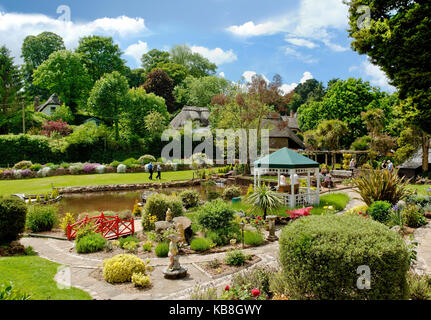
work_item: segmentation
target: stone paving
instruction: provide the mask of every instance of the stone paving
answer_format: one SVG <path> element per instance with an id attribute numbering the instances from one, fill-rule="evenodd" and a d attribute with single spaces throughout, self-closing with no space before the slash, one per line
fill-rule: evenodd
<path id="1" fill-rule="evenodd" d="M 173 300 L 188 299 L 198 284 L 201 288 L 210 287 L 222 288 L 229 283 L 234 275 L 223 276 L 215 279 L 196 264 L 200 262 L 210 261 L 216 258 L 222 260 L 226 253 L 218 253 L 207 255 L 195 255 L 182 256 L 180 260 L 181 264 L 188 268 L 189 275 L 183 280 L 168 280 L 164 279 L 162 271 L 169 263 L 168 258 L 152 258 L 150 265 L 154 267 L 151 277 L 153 283 L 153 287 L 144 291 L 132 291 L 120 286 L 110 284 L 104 281 L 97 280 L 92 274 L 102 267 L 102 260 L 76 254 L 73 250 L 73 242 L 50 239 L 32 238 L 24 238 L 20 241 L 26 246 L 32 246 L 39 255 L 48 260 L 70 267 L 71 272 L 72 286 L 79 288 L 89 293 L 94 299 L 131 300 Z M 418 257 L 418 265 L 416 269 L 420 273 L 431 273 L 431 223 L 415 232 L 415 239 L 420 243 L 417 249 Z M 261 260 L 255 264 L 251 268 L 262 266 L 278 266 L 278 241 L 264 246 L 243 250 L 248 254 L 257 255 Z M 357 206 L 364 204 L 357 193 L 350 189 L 341 191 L 348 194 L 351 199 L 346 208 L 343 212 Z M 275 233 L 279 236 L 280 230 Z"/>

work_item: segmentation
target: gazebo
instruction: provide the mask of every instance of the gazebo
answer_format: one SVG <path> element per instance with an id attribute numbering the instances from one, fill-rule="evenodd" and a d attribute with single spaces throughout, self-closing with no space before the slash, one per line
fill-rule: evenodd
<path id="1" fill-rule="evenodd" d="M 319 163 L 312 160 L 288 148 L 283 148 L 254 162 L 254 183 L 255 187 L 261 185 L 261 176 L 270 173 L 277 173 L 278 179 L 277 190 L 284 200 L 285 205 L 292 208 L 297 206 L 316 205 L 320 204 L 320 176 Z M 307 187 L 300 187 L 299 178 L 302 176 L 307 178 Z M 290 183 L 282 186 L 282 175 L 288 175 L 290 178 Z M 316 179 L 316 188 L 312 188 L 310 180 L 313 175 Z"/>

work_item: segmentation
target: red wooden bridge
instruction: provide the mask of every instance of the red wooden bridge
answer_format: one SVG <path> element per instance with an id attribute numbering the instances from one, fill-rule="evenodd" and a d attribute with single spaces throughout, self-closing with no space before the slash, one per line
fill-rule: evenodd
<path id="1" fill-rule="evenodd" d="M 67 240 L 73 240 L 76 236 L 77 232 L 83 227 L 89 224 L 94 224 L 94 231 L 101 234 L 105 239 L 109 240 L 114 239 L 118 239 L 123 236 L 128 235 L 132 235 L 135 233 L 134 222 L 133 216 L 131 219 L 120 219 L 118 215 L 112 216 L 105 216 L 102 211 L 100 216 L 89 218 L 87 215 L 84 219 L 73 224 L 72 225 L 68 224 L 67 229 Z"/>

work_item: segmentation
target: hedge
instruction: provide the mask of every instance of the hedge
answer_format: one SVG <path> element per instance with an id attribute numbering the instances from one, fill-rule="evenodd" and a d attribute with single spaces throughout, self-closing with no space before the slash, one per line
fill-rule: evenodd
<path id="1" fill-rule="evenodd" d="M 4 243 L 8 244 L 8 243 L 17 239 L 22 232 L 24 232 L 26 220 L 27 208 L 24 202 L 17 198 L 13 197 L 0 197 L 0 244 Z"/>
<path id="2" fill-rule="evenodd" d="M 287 290 L 292 299 L 340 300 L 363 299 L 367 300 L 394 299 L 405 299 L 409 293 L 406 279 L 409 268 L 409 254 L 407 246 L 400 236 L 383 225 L 373 220 L 355 216 L 310 216 L 297 220 L 283 229 L 280 239 L 280 260 L 286 280 Z M 357 281 L 360 276 L 357 272 L 359 266 L 369 266 L 371 273 L 371 289 L 361 290 L 357 288 Z"/>

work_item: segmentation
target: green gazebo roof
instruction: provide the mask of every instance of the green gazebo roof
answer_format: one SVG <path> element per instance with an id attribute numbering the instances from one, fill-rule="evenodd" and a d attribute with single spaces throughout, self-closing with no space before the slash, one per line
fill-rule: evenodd
<path id="1" fill-rule="evenodd" d="M 284 148 L 277 151 L 254 162 L 255 168 L 286 169 L 307 168 L 318 168 L 320 164 L 288 148 Z"/>

